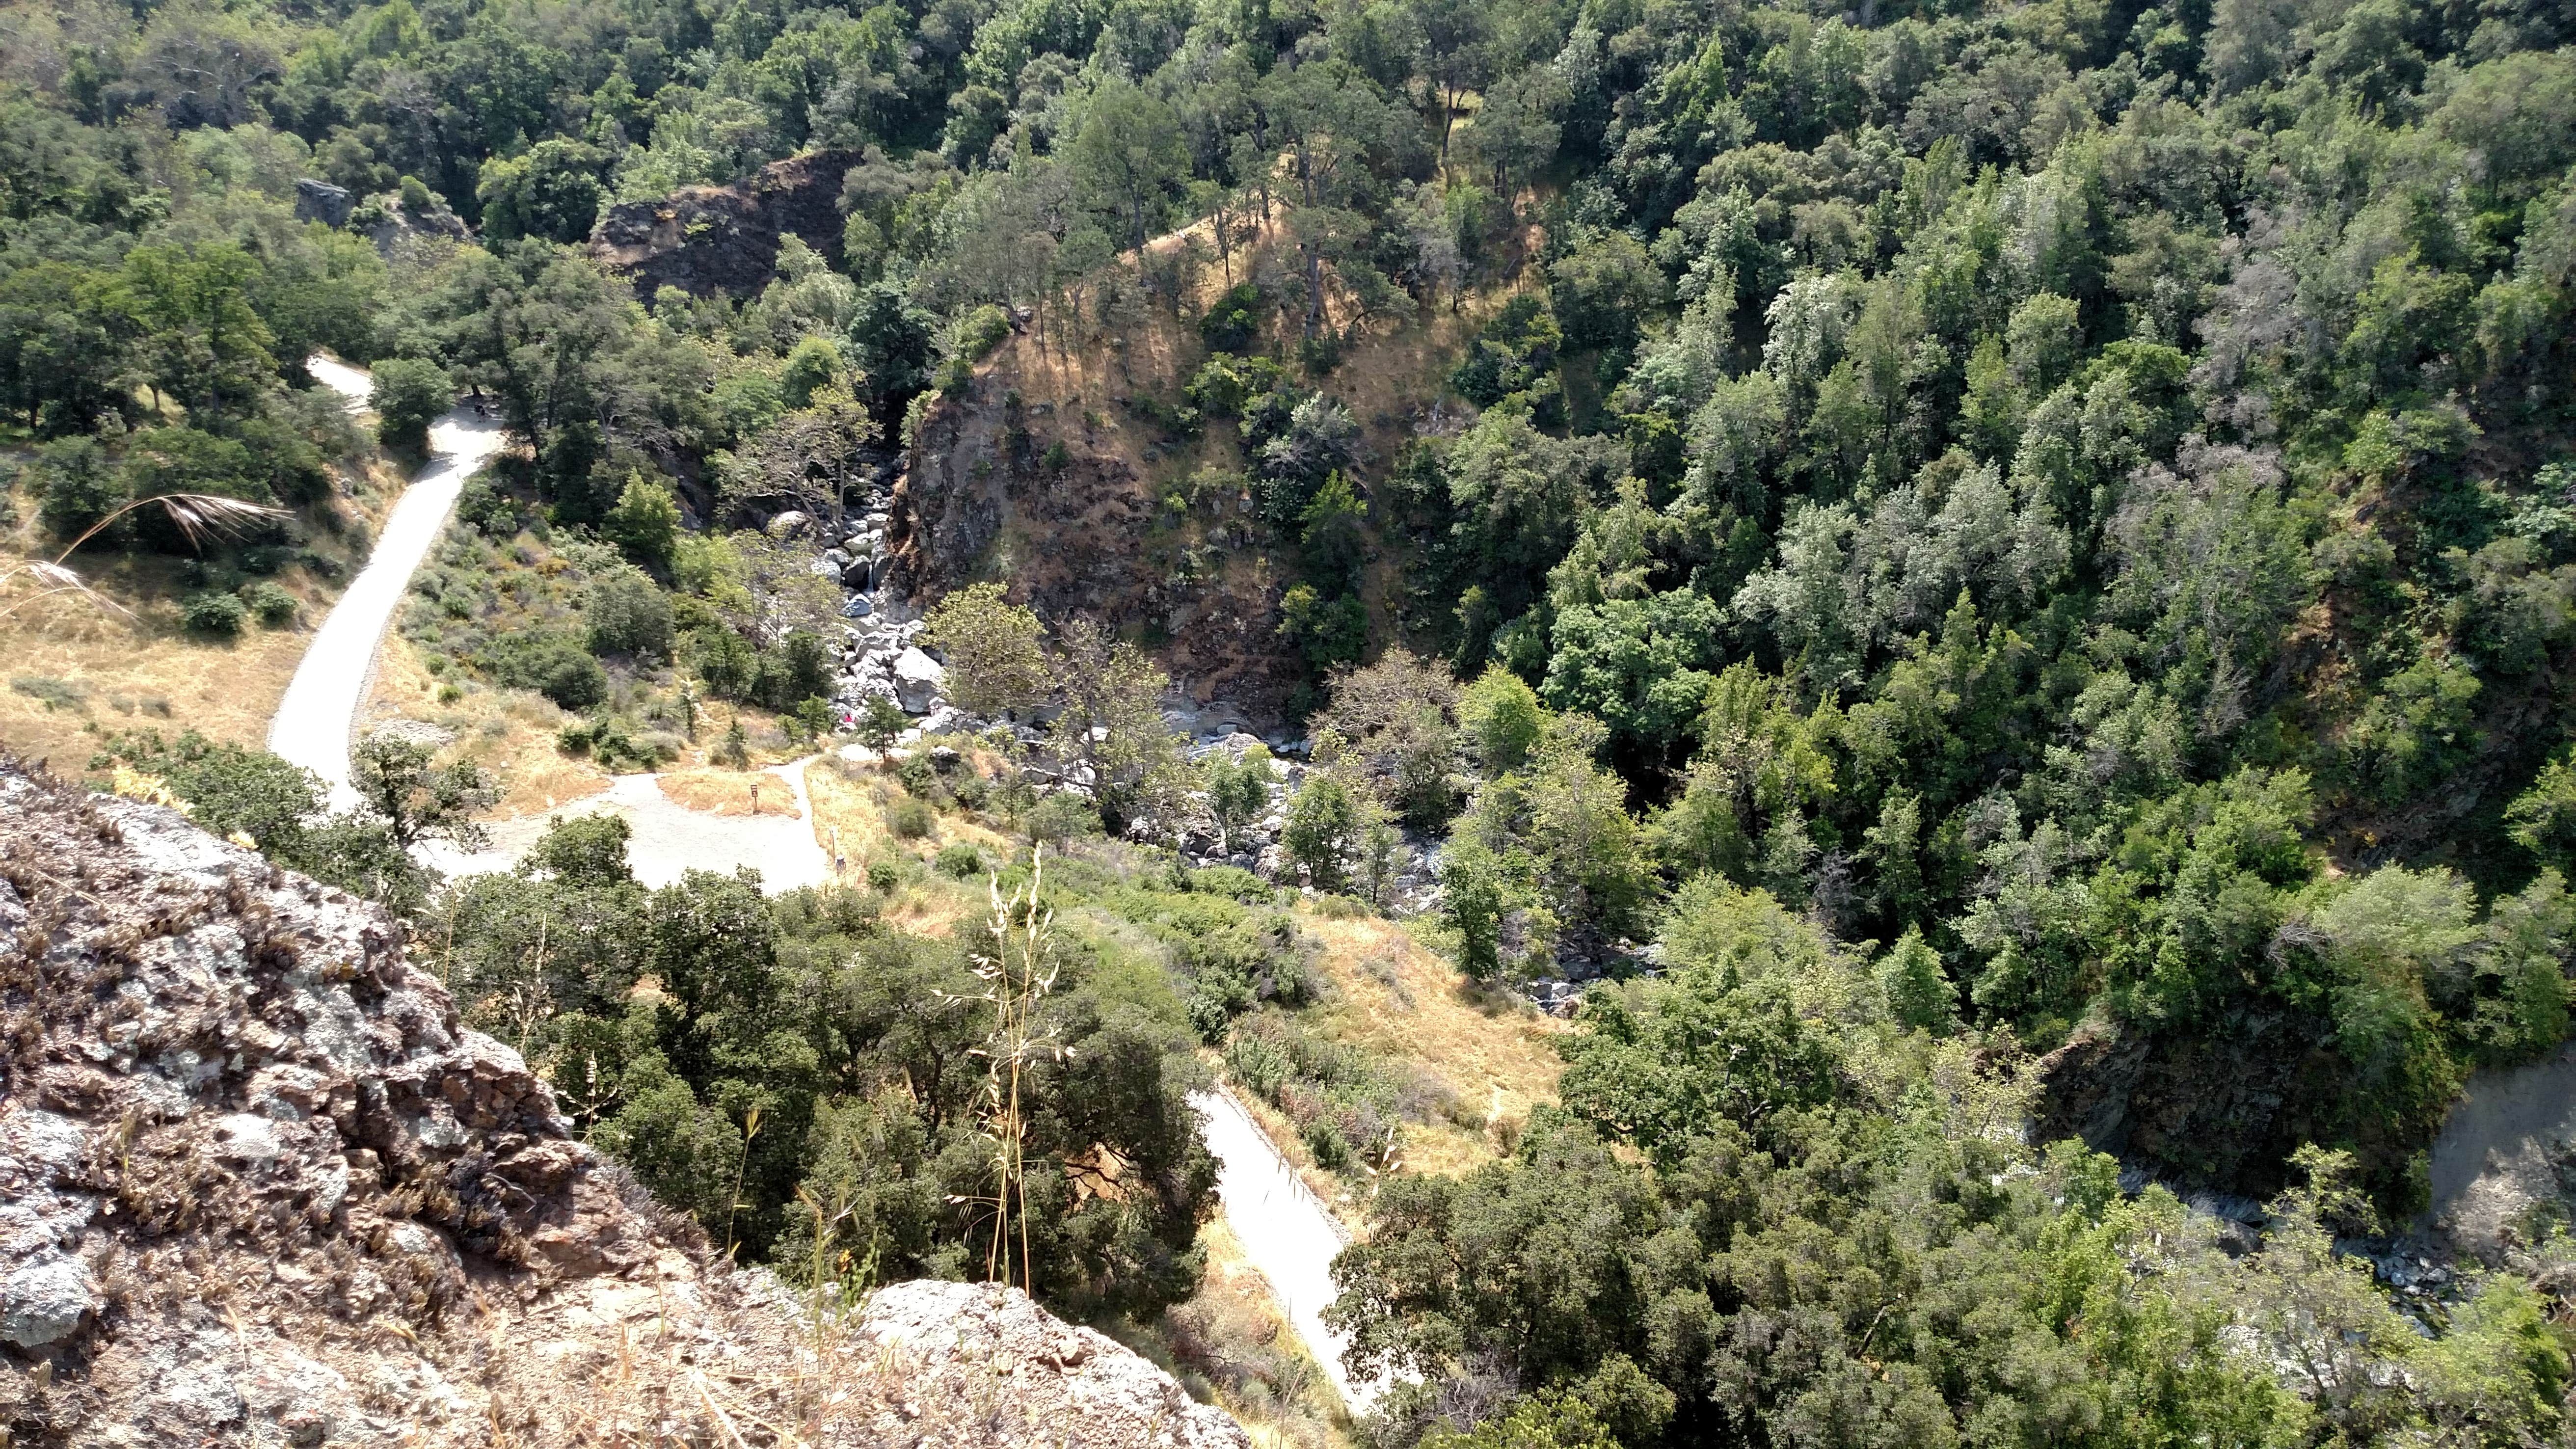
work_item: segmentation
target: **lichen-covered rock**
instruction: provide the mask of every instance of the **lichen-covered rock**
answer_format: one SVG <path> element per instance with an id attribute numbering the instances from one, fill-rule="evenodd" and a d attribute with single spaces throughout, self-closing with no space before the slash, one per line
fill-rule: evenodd
<path id="1" fill-rule="evenodd" d="M 812 1313 L 766 1273 L 733 1271 L 687 1220 L 661 1210 L 624 1172 L 574 1139 L 547 1086 L 509 1048 L 467 1029 L 440 983 L 406 961 L 401 925 L 381 911 L 209 836 L 171 809 L 75 791 L 0 757 L 0 1444 L 86 1446 L 317 1444 L 371 1446 L 922 1443 L 907 1424 L 989 1412 L 941 1402 L 842 1315 Z M 1072 1401 L 1035 1371 L 1018 1382 L 1036 1405 Z M 1152 1386 L 1120 1376 L 1121 1395 L 1145 1403 Z M 1131 1437 L 1100 1444 L 1228 1443 Z"/>
<path id="2" fill-rule="evenodd" d="M 1065 1449 L 1250 1449 L 1244 1430 L 1219 1409 L 1193 1402 L 1162 1370 L 1098 1331 L 1057 1320 L 1016 1289 L 990 1284 L 919 1281 L 889 1286 L 871 1298 L 857 1330 L 864 1340 L 883 1347 L 900 1366 L 901 1394 L 890 1407 L 905 1422 L 934 1416 L 943 1422 L 915 1429 L 925 1443 L 962 1446 L 1060 1445 Z M 950 1420 L 939 1408 L 980 1402 L 992 1405 L 992 1411 Z"/>

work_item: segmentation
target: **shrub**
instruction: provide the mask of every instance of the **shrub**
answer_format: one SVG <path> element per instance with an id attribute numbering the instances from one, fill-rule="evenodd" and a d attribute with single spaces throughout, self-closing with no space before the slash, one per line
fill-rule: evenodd
<path id="1" fill-rule="evenodd" d="M 1010 333 L 1010 314 L 988 302 L 959 320 L 955 332 L 948 340 L 948 355 L 972 366 L 989 357 Z"/>
<path id="2" fill-rule="evenodd" d="M 15 692 L 37 700 L 49 710 L 84 706 L 88 696 L 88 686 L 77 681 L 47 676 L 17 676 L 12 679 L 11 686 Z"/>
<path id="3" fill-rule="evenodd" d="M 870 888 L 881 893 L 892 892 L 900 884 L 900 872 L 893 862 L 886 860 L 877 860 L 869 863 L 865 872 L 865 878 Z"/>
<path id="4" fill-rule="evenodd" d="M 668 570 L 672 562 L 681 517 L 673 489 L 659 478 L 648 479 L 638 470 L 630 470 L 617 501 L 602 521 L 601 532 L 637 562 L 653 568 Z"/>
<path id="5" fill-rule="evenodd" d="M 595 577 L 583 594 L 583 612 L 586 619 L 588 648 L 594 653 L 661 657 L 670 654 L 673 636 L 673 616 L 669 596 L 639 569 L 628 566 L 611 569 Z"/>
<path id="6" fill-rule="evenodd" d="M 96 438 L 83 436 L 58 439 L 40 447 L 28 472 L 29 488 L 41 499 L 38 516 L 48 531 L 61 540 L 77 536 L 127 499 L 120 481 L 109 468 L 107 453 Z"/>
<path id="7" fill-rule="evenodd" d="M 479 477 L 468 482 L 461 491 L 456 508 L 458 518 L 488 536 L 497 539 L 505 539 L 519 531 L 519 513 L 516 500 L 489 480 Z"/>
<path id="8" fill-rule="evenodd" d="M 1259 288 L 1250 281 L 1236 285 L 1221 295 L 1202 318 L 1199 325 L 1202 340 L 1211 351 L 1223 353 L 1242 353 L 1257 339 L 1260 323 L 1259 309 L 1261 300 Z"/>
<path id="9" fill-rule="evenodd" d="M 264 505 L 276 502 L 262 465 L 243 443 L 190 427 L 159 427 L 136 434 L 123 464 L 128 494 L 139 499 L 174 493 L 209 494 Z M 147 546 L 168 553 L 196 553 L 201 540 L 159 509 L 142 509 L 134 516 L 136 532 Z M 270 526 L 236 527 L 228 540 L 236 545 L 257 542 L 276 533 Z"/>
<path id="10" fill-rule="evenodd" d="M 294 595 L 275 582 L 263 580 L 246 586 L 240 592 L 240 597 L 250 612 L 263 624 L 270 627 L 281 627 L 294 620 L 299 606 Z"/>
<path id="11" fill-rule="evenodd" d="M 957 879 L 970 879 L 983 873 L 985 867 L 980 853 L 973 845 L 960 842 L 948 846 L 939 851 L 934 861 L 935 868 L 944 874 Z"/>
<path id="12" fill-rule="evenodd" d="M 929 836 L 935 828 L 937 818 L 931 808 L 921 800 L 907 796 L 893 803 L 886 812 L 889 829 L 898 839 L 917 840 Z"/>
<path id="13" fill-rule="evenodd" d="M 526 631 L 497 638 L 477 661 L 492 678 L 505 686 L 534 690 L 566 710 L 581 710 L 596 704 L 607 695 L 608 675 L 595 657 L 569 636 L 548 631 Z"/>
<path id="14" fill-rule="evenodd" d="M 1058 847 L 1071 838 L 1100 834 L 1103 828 L 1097 811 L 1091 802 L 1076 794 L 1060 791 L 1041 798 L 1023 817 L 1023 829 L 1034 842 Z"/>
<path id="15" fill-rule="evenodd" d="M 909 719 L 895 701 L 882 695 L 870 696 L 858 717 L 856 732 L 861 742 L 870 748 L 882 751 L 890 746 L 909 724 Z"/>
<path id="16" fill-rule="evenodd" d="M 1274 887 L 1250 871 L 1235 866 L 1216 866 L 1189 870 L 1184 878 L 1190 892 L 1224 896 L 1245 904 L 1267 904 L 1277 895 Z"/>
<path id="17" fill-rule="evenodd" d="M 188 595 L 179 606 L 182 623 L 191 631 L 212 636 L 231 636 L 239 634 L 250 610 L 238 596 L 226 592 L 204 591 Z"/>
<path id="18" fill-rule="evenodd" d="M 1481 330 L 1471 352 L 1451 372 L 1450 383 L 1462 396 L 1481 407 L 1491 407 L 1513 393 L 1532 391 L 1553 368 L 1563 338 L 1544 301 L 1531 293 L 1516 294 Z"/>
<path id="19" fill-rule="evenodd" d="M 1184 393 L 1203 415 L 1210 417 L 1231 417 L 1240 415 L 1249 401 L 1280 388 L 1286 380 L 1286 372 L 1277 362 L 1265 357 L 1236 357 L 1219 355 L 1204 363 L 1184 389 Z"/>

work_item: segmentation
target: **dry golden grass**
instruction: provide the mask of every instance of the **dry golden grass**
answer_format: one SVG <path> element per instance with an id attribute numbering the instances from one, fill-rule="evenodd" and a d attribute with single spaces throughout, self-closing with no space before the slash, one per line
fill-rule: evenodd
<path id="1" fill-rule="evenodd" d="M 1154 1323 L 1120 1337 L 1182 1381 L 1193 1397 L 1221 1407 L 1241 1424 L 1257 1449 L 1346 1449 L 1351 1439 L 1335 1422 L 1335 1396 L 1328 1379 L 1282 1316 L 1266 1278 L 1249 1262 L 1242 1245 L 1221 1216 L 1202 1226 L 1198 1241 L 1207 1254 L 1206 1273 L 1199 1291 Z"/>
<path id="2" fill-rule="evenodd" d="M 261 748 L 274 712 L 312 635 L 339 592 L 299 567 L 286 570 L 273 580 L 298 598 L 299 616 L 287 627 L 272 629 L 250 622 L 236 639 L 218 640 L 192 635 L 178 623 L 177 604 L 184 591 L 179 559 L 90 551 L 66 561 L 90 589 L 116 609 L 70 593 L 28 603 L 0 621 L 8 689 L 0 694 L 0 744 L 71 774 L 83 769 L 91 752 L 88 728 L 154 727 L 169 733 L 192 728 L 213 740 Z M 347 510 L 372 529 L 399 491 L 399 479 L 379 460 L 354 479 Z M 0 535 L 0 567 L 25 559 L 52 559 L 61 545 L 41 535 L 33 501 L 20 498 L 20 527 Z M 330 528 L 314 529 L 314 546 L 356 568 L 359 558 Z M 41 695 L 66 693 L 76 699 L 49 704 Z"/>
<path id="3" fill-rule="evenodd" d="M 1232 428 L 1208 428 L 1196 446 L 1173 453 L 1152 423 L 1126 418 L 1111 399 L 1144 390 L 1174 400 L 1205 355 L 1192 319 L 1228 285 L 1202 222 L 1148 244 L 1153 252 L 1169 252 L 1194 235 L 1211 257 L 1184 318 L 1148 305 L 1111 332 L 1065 348 L 1052 314 L 1045 330 L 1014 334 L 984 367 L 1007 381 L 1027 402 L 1052 404 L 1057 429 L 1078 432 L 1082 452 L 1123 459 L 1142 476 L 1182 476 L 1202 463 L 1237 463 Z M 1477 330 L 1524 282 L 1468 292 L 1453 308 L 1446 299 L 1407 320 L 1366 320 L 1330 375 L 1310 382 L 1343 402 L 1362 425 L 1371 451 L 1390 459 L 1411 434 L 1413 410 L 1444 395 L 1448 369 Z M 1287 245 L 1275 224 L 1262 230 L 1235 255 L 1233 277 L 1243 280 L 1260 252 Z M 1351 326 L 1357 313 L 1348 297 L 1328 286 L 1327 320 L 1338 329 Z M 1166 450 L 1160 462 L 1145 460 L 1144 449 L 1159 444 Z"/>
<path id="4" fill-rule="evenodd" d="M 789 785 L 763 770 L 681 769 L 658 773 L 655 783 L 665 797 L 692 811 L 723 816 L 761 816 L 802 818 Z"/>
<path id="5" fill-rule="evenodd" d="M 900 929 L 941 937 L 975 929 L 989 909 L 981 881 L 954 882 L 934 874 L 923 877 L 916 865 L 952 843 L 973 844 L 992 863 L 1010 859 L 1016 844 L 1003 834 L 957 814 L 935 814 L 931 833 L 917 840 L 898 839 L 888 823 L 888 811 L 907 795 L 899 781 L 873 767 L 851 765 L 828 756 L 806 767 L 806 792 L 814 812 L 814 835 L 827 854 L 841 861 L 845 876 L 856 879 L 871 861 L 901 858 L 915 863 L 911 883 L 889 901 L 885 919 Z"/>
<path id="6" fill-rule="evenodd" d="M 1342 1040 L 1441 1078 L 1457 1094 L 1464 1118 L 1488 1124 L 1481 1132 L 1444 1119 L 1405 1127 L 1399 1169 L 1419 1173 L 1457 1173 L 1494 1160 L 1501 1150 L 1491 1124 L 1525 1120 L 1533 1106 L 1554 1100 L 1561 1063 L 1550 1040 L 1567 1028 L 1508 996 L 1477 996 L 1455 969 L 1393 922 L 1372 918 L 1336 920 L 1301 912 L 1300 925 L 1324 945 L 1321 966 L 1336 990 L 1333 999 L 1319 1010 L 1319 1026 Z"/>
<path id="7" fill-rule="evenodd" d="M 0 743 L 31 759 L 49 759 L 59 773 L 82 771 L 93 748 L 88 729 L 156 728 L 169 735 L 190 727 L 217 741 L 263 748 L 272 716 L 311 636 L 308 628 L 263 629 L 253 625 L 233 640 L 211 641 L 189 637 L 161 607 L 145 606 L 140 621 L 102 613 L 93 605 L 64 595 L 23 609 L 5 624 L 8 689 L 0 694 Z M 67 690 L 79 696 L 73 702 L 49 704 L 37 694 Z"/>
<path id="8" fill-rule="evenodd" d="M 493 689 L 474 683 L 459 684 L 454 697 L 441 699 L 441 681 L 429 673 L 422 650 L 395 633 L 379 649 L 376 678 L 362 713 L 361 731 L 396 718 L 423 720 L 453 732 L 458 738 L 441 757 L 469 759 L 489 772 L 501 795 L 486 816 L 501 819 L 544 812 L 606 790 L 612 777 L 591 761 L 564 755 L 556 744 L 556 734 L 572 717 L 543 697 L 526 691 Z"/>

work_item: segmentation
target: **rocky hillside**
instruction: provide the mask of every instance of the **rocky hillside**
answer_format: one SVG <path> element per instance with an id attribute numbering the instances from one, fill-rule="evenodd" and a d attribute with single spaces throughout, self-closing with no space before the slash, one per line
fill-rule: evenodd
<path id="1" fill-rule="evenodd" d="M 665 197 L 617 204 L 603 209 L 589 242 L 593 258 L 631 278 L 638 296 L 649 299 L 665 284 L 697 296 L 756 293 L 773 275 L 782 238 L 793 234 L 835 263 L 841 256 L 842 217 L 837 205 L 846 172 L 863 158 L 859 152 L 826 149 L 771 163 L 735 185 L 686 187 Z"/>
<path id="2" fill-rule="evenodd" d="M 1247 1442 L 1233 1423 L 1103 1336 L 1057 1322 L 1009 1290 L 927 1282 L 884 1289 L 860 1316 L 814 1311 L 765 1273 L 734 1272 L 687 1221 L 662 1210 L 621 1170 L 573 1139 L 548 1089 L 511 1051 L 465 1028 L 439 982 L 408 961 L 393 918 L 206 834 L 166 807 L 82 794 L 0 756 L 0 1401 L 8 1444 L 1017 1444 L 1071 1427 L 1085 1444 L 1220 1446 Z"/>
<path id="3" fill-rule="evenodd" d="M 1081 616 L 1145 635 L 1176 683 L 1202 701 L 1224 697 L 1273 721 L 1299 673 L 1295 648 L 1280 635 L 1283 576 L 1243 555 L 1194 571 L 1150 546 L 1149 533 L 1168 532 L 1151 479 L 1109 439 L 1106 421 L 1086 416 L 1079 397 L 1062 404 L 1025 398 L 1012 350 L 959 394 L 939 399 L 922 420 L 897 496 L 891 540 L 898 584 L 925 608 L 951 589 L 987 576 L 1008 580 L 1013 597 L 1052 621 Z M 1255 523 L 1238 517 L 1234 543 L 1253 544 Z"/>

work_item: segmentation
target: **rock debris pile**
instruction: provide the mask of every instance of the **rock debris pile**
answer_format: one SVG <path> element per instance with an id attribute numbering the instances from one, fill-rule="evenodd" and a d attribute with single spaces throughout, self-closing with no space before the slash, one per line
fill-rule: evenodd
<path id="1" fill-rule="evenodd" d="M 812 1311 L 766 1272 L 732 1270 L 688 1220 L 663 1211 L 620 1169 L 572 1138 L 548 1088 L 508 1048 L 463 1027 L 439 982 L 407 960 L 401 926 L 382 912 L 209 836 L 174 810 L 73 790 L 0 755 L 0 1443 L 22 1445 L 993 1445 L 1029 1443 L 1037 1425 L 1070 1446 L 1235 1446 L 1247 1441 L 1222 1414 L 1193 1405 L 1153 1366 L 1003 1290 L 920 1283 L 882 1290 L 861 1314 Z"/>

